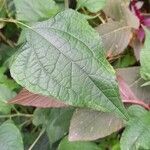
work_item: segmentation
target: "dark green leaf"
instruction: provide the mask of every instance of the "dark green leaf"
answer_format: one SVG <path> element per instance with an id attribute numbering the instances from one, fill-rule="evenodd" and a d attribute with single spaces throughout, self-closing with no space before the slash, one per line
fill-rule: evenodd
<path id="1" fill-rule="evenodd" d="M 50 20 L 39 23 L 30 30 L 27 35 L 27 42 L 16 57 L 11 68 L 11 74 L 14 79 L 20 84 L 30 91 L 48 96 L 52 96 L 58 99 L 63 101 L 67 104 L 75 106 L 92 108 L 97 110 L 108 111 L 112 111 L 117 113 L 121 115 L 122 117 L 127 118 L 127 114 L 125 109 L 121 101 L 117 84 L 116 79 L 115 73 L 113 69 L 107 61 L 104 55 L 102 46 L 99 40 L 99 35 L 89 25 L 84 16 L 77 12 L 72 10 L 67 10 L 60 13 L 54 18 Z"/>
<path id="2" fill-rule="evenodd" d="M 70 121 L 71 118 L 73 113 L 73 109 L 69 108 L 65 108 L 67 109 L 39 109 L 35 111 L 34 116 L 33 122 L 35 125 L 39 125 L 41 124 L 46 128 L 46 132 L 49 138 L 50 143 L 53 143 L 57 141 L 61 138 L 67 133 L 69 129 Z"/>
<path id="3" fill-rule="evenodd" d="M 0 113 L 6 114 L 10 113 L 11 109 L 11 105 L 7 103 L 7 101 L 15 96 L 16 94 L 17 93 L 13 92 L 5 86 L 0 84 Z"/>
<path id="4" fill-rule="evenodd" d="M 90 142 L 84 142 L 80 141 L 76 142 L 69 142 L 67 137 L 65 137 L 60 143 L 58 147 L 58 150 L 100 150 L 98 146 L 94 143 Z"/>

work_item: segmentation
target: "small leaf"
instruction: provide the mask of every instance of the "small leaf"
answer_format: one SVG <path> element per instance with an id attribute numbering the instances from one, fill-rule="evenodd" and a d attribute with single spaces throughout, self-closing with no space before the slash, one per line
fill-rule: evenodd
<path id="1" fill-rule="evenodd" d="M 74 113 L 73 117 L 72 118 L 69 133 L 69 140 L 73 141 L 84 140 L 95 140 L 109 135 L 119 130 L 123 127 L 123 121 L 115 116 L 115 114 L 111 113 L 107 113 L 103 112 L 95 111 L 87 109 L 77 109 Z"/>
<path id="2" fill-rule="evenodd" d="M 58 150 L 100 150 L 98 146 L 93 142 L 84 142 L 80 141 L 76 142 L 69 142 L 67 137 L 65 137 L 60 143 L 58 147 Z"/>
<path id="3" fill-rule="evenodd" d="M 65 107 L 66 105 L 60 101 L 57 100 L 51 97 L 50 99 L 50 97 L 42 96 L 41 95 L 32 93 L 25 89 L 23 89 L 18 95 L 9 101 L 10 104 L 17 104 L 27 106 L 31 106 L 43 108 L 58 107 Z"/>
<path id="4" fill-rule="evenodd" d="M 105 6 L 106 0 L 77 0 L 77 9 L 85 7 L 91 12 L 95 13 L 99 11 Z"/>
<path id="5" fill-rule="evenodd" d="M 105 8 L 104 9 L 105 14 L 113 20 L 116 21 L 121 21 L 121 20 L 125 21 L 127 25 L 133 28 L 138 29 L 140 24 L 139 20 L 130 10 L 128 6 L 129 5 L 124 2 L 125 1 L 119 0 L 107 0 L 107 3 Z"/>
<path id="6" fill-rule="evenodd" d="M 23 147 L 23 143 L 20 131 L 18 129 L 13 123 L 6 121 L 8 122 L 4 122 L 0 127 L 0 149 L 3 150 L 21 150 L 25 149 Z"/>
<path id="7" fill-rule="evenodd" d="M 32 27 L 32 29 L 28 31 L 26 36 L 27 42 L 16 57 L 11 67 L 11 75 L 15 80 L 29 91 L 47 96 L 51 96 L 66 103 L 66 104 L 81 107 L 87 107 L 92 108 L 98 110 L 107 111 L 111 111 L 115 112 L 119 114 L 126 119 L 128 116 L 124 107 L 120 99 L 119 91 L 115 79 L 115 73 L 113 69 L 106 59 L 104 55 L 102 46 L 99 40 L 99 35 L 91 28 L 83 15 L 70 9 L 60 13 L 53 18 L 47 21 L 42 22 Z"/>
<path id="8" fill-rule="evenodd" d="M 37 109 L 34 113 L 33 123 L 36 125 L 43 125 L 44 128 L 46 128 L 46 132 L 49 138 L 49 140 L 51 144 L 57 141 L 62 138 L 66 133 L 67 135 L 68 129 L 69 131 L 70 120 L 72 116 L 74 109 L 70 108 L 67 108 L 63 109 Z"/>
<path id="9" fill-rule="evenodd" d="M 7 101 L 15 96 L 16 94 L 17 93 L 13 92 L 5 86 L 0 84 L 0 113 L 5 114 L 9 114 L 11 111 L 11 106 L 10 103 L 9 105 Z"/>
<path id="10" fill-rule="evenodd" d="M 123 52 L 128 45 L 132 36 L 131 27 L 132 26 L 127 25 L 125 21 L 119 21 L 121 22 L 117 21 L 119 22 L 109 22 L 101 25 L 96 28 L 96 30 L 97 30 L 99 34 L 102 39 L 104 46 L 108 55 L 117 55 Z"/>
<path id="11" fill-rule="evenodd" d="M 128 45 L 132 37 L 132 30 L 133 28 L 138 29 L 139 27 L 139 19 L 131 12 L 126 4 L 120 0 L 108 0 L 106 6 L 104 10 L 107 16 L 111 17 L 112 20 L 114 20 L 114 21 L 110 21 L 97 27 L 96 29 L 99 33 L 102 38 L 103 43 L 105 48 L 108 55 L 109 56 L 113 55 L 117 55 L 123 52 Z"/>
<path id="12" fill-rule="evenodd" d="M 146 34 L 146 39 L 144 44 L 144 48 L 141 50 L 140 59 L 141 67 L 140 74 L 141 72 L 141 77 L 146 80 L 150 81 L 150 32 L 149 30 L 145 28 Z"/>
<path id="13" fill-rule="evenodd" d="M 35 22 L 48 19 L 49 18 L 54 15 L 58 12 L 58 8 L 53 0 L 41 0 L 43 1 L 39 0 L 14 0 L 15 5 L 17 13 L 17 19 L 20 20 L 28 22 Z"/>
<path id="14" fill-rule="evenodd" d="M 143 85 L 145 81 L 140 77 L 140 67 L 129 67 L 131 68 L 126 68 L 118 69 L 116 70 L 118 75 L 122 77 L 125 82 L 129 87 L 134 94 L 138 99 L 139 100 L 143 100 L 145 103 L 150 104 L 150 86 L 144 86 L 146 87 L 141 86 Z"/>
<path id="15" fill-rule="evenodd" d="M 150 149 L 150 125 L 149 127 L 150 123 L 150 114 L 148 111 L 147 113 L 143 113 L 145 114 L 139 116 L 135 118 L 130 119 L 130 120 L 122 135 L 120 143 L 121 143 L 121 150 L 133 150 L 144 149 L 148 149 L 146 150 Z"/>

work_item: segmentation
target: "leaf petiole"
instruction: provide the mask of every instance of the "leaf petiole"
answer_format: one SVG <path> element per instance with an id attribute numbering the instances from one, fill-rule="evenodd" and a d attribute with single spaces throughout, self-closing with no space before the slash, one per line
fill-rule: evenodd
<path id="1" fill-rule="evenodd" d="M 0 118 L 6 118 L 19 117 L 29 117 L 30 118 L 34 116 L 32 114 L 28 114 L 16 113 L 18 114 L 5 115 L 0 115 Z"/>
<path id="2" fill-rule="evenodd" d="M 30 26 L 24 23 L 17 20 L 11 18 L 11 19 L 4 18 L 0 18 L 0 22 L 4 22 L 17 24 L 23 26 L 27 28 L 32 29 Z"/>

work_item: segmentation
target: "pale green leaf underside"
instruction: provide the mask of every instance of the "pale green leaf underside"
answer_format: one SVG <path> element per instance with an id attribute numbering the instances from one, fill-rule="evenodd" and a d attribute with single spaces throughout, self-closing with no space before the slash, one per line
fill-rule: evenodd
<path id="1" fill-rule="evenodd" d="M 123 106 L 119 96 L 118 87 L 116 81 L 115 73 L 113 69 L 104 57 L 102 45 L 100 41 L 98 33 L 93 29 L 89 25 L 83 16 L 75 11 L 71 10 L 67 10 L 60 13 L 54 18 L 50 20 L 39 23 L 31 28 L 33 29 L 29 31 L 26 36 L 27 42 L 21 50 L 21 52 L 17 56 L 11 67 L 11 73 L 13 78 L 20 84 L 25 87 L 32 92 L 54 97 L 65 102 L 66 103 L 75 106 L 92 108 L 97 110 L 110 111 L 114 111 L 124 117 L 126 116 L 126 111 Z"/>
<path id="2" fill-rule="evenodd" d="M 20 131 L 18 129 L 13 123 L 9 122 L 4 122 L 0 127 L 0 149 L 3 150 L 21 150 L 25 149 L 23 147 L 23 143 Z"/>

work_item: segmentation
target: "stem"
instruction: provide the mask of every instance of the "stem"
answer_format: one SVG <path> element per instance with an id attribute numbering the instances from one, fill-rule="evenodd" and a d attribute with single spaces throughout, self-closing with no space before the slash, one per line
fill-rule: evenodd
<path id="1" fill-rule="evenodd" d="M 0 22 L 14 23 L 25 27 L 31 29 L 33 29 L 31 27 L 26 24 L 24 24 L 24 23 L 14 19 L 0 18 Z"/>
<path id="2" fill-rule="evenodd" d="M 30 123 L 32 121 L 31 117 L 29 120 L 27 120 L 18 126 L 21 128 L 25 125 Z"/>
<path id="3" fill-rule="evenodd" d="M 29 148 L 28 150 L 32 150 L 32 149 L 38 141 L 43 134 L 44 134 L 45 130 L 44 129 L 42 130 L 41 131 L 38 136 L 33 143 Z"/>
<path id="4" fill-rule="evenodd" d="M 69 7 L 69 0 L 65 0 L 65 8 L 68 9 Z"/>
<path id="5" fill-rule="evenodd" d="M 123 100 L 124 103 L 136 104 L 141 106 L 148 110 L 150 110 L 150 106 L 142 101 L 138 100 Z"/>
<path id="6" fill-rule="evenodd" d="M 14 48 L 15 46 L 15 44 L 4 36 L 2 32 L 0 32 L 0 35 L 1 39 L 11 47 Z"/>
<path id="7" fill-rule="evenodd" d="M 30 118 L 34 116 L 31 114 L 26 114 L 18 113 L 18 114 L 4 115 L 0 115 L 0 118 L 6 118 L 19 117 L 29 117 Z"/>

